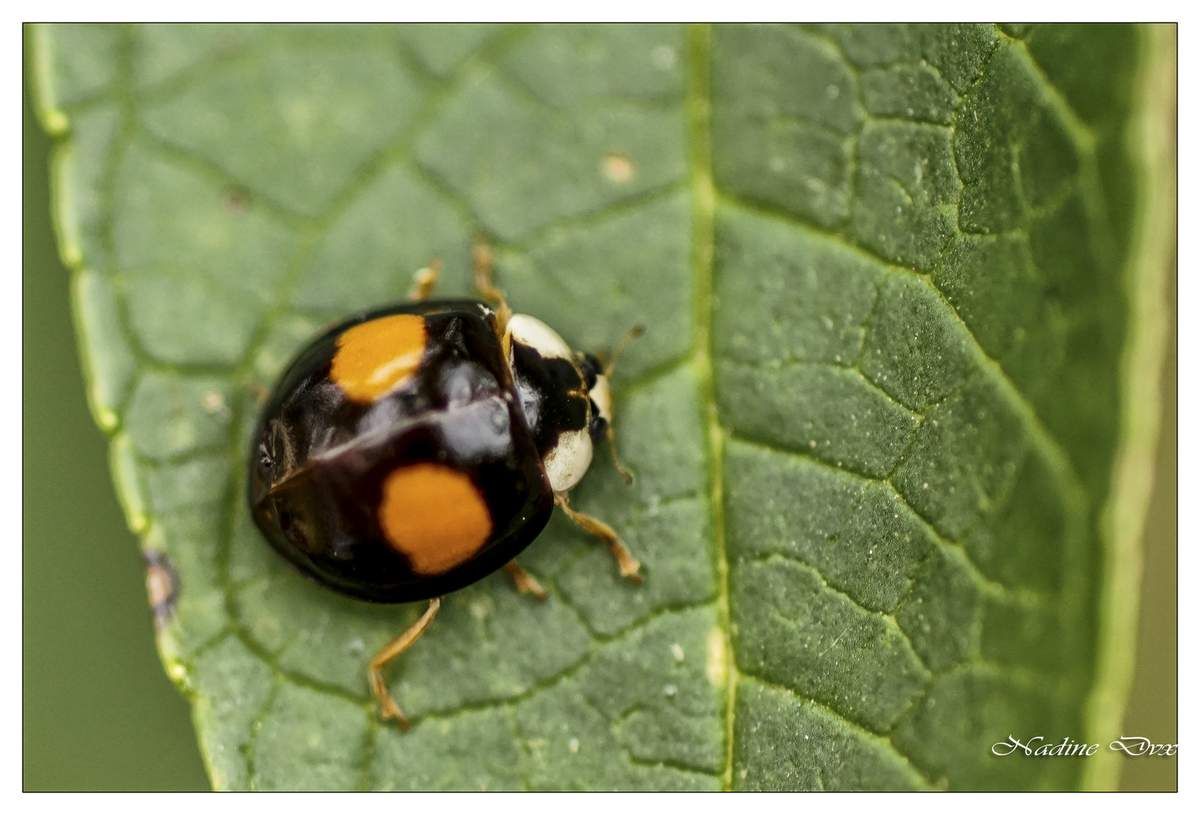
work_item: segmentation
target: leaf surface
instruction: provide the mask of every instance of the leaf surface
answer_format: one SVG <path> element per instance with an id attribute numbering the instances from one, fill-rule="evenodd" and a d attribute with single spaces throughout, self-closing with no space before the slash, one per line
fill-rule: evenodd
<path id="1" fill-rule="evenodd" d="M 33 60 L 44 122 L 61 138 L 54 169 L 60 247 L 75 275 L 74 298 L 94 415 L 111 438 L 116 487 L 143 546 L 169 557 L 181 590 L 158 639 L 168 673 L 193 702 L 201 747 L 217 788 L 537 788 L 772 789 L 1072 787 L 1081 783 L 1081 762 L 993 758 L 988 748 L 1010 734 L 1084 737 L 1099 671 L 1107 544 L 1102 520 L 1121 433 L 1120 364 L 1132 322 L 1127 283 L 1135 234 L 1135 160 L 1124 139 L 1134 111 L 1141 31 L 1128 27 L 384 27 L 54 27 L 34 29 Z M 621 450 L 639 479 L 628 489 L 599 459 L 575 500 L 617 527 L 646 566 L 644 587 L 620 583 L 605 552 L 557 518 L 522 561 L 552 592 L 548 604 L 528 603 L 498 574 L 452 597 L 428 635 L 394 667 L 392 686 L 417 725 L 406 736 L 376 720 L 365 682 L 364 661 L 420 611 L 348 601 L 300 577 L 264 545 L 242 499 L 247 441 L 262 391 L 319 326 L 356 309 L 401 298 L 413 270 L 441 256 L 444 293 L 467 294 L 469 238 L 482 230 L 497 244 L 499 278 L 517 309 L 543 317 L 580 349 L 604 349 L 635 321 L 650 328 L 623 360 L 616 387 Z"/>

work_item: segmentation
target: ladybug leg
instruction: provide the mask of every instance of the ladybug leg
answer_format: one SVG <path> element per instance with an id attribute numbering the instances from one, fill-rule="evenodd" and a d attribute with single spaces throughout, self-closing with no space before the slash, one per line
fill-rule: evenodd
<path id="1" fill-rule="evenodd" d="M 404 632 L 386 645 L 369 662 L 368 677 L 371 690 L 379 706 L 381 718 L 385 720 L 394 719 L 402 730 L 409 730 L 410 723 L 389 691 L 382 672 L 386 665 L 409 648 L 423 634 L 435 617 L 441 605 L 441 598 L 435 598 L 430 601 L 426 610 L 418 620 Z"/>
<path id="2" fill-rule="evenodd" d="M 497 332 L 501 339 L 505 338 L 507 325 L 512 313 L 502 290 L 495 286 L 493 278 L 494 266 L 494 252 L 484 237 L 478 236 L 473 244 L 472 249 L 474 284 L 481 297 L 493 307 L 496 313 Z"/>
<path id="3" fill-rule="evenodd" d="M 640 324 L 636 324 L 627 331 L 616 344 L 608 355 L 608 360 L 604 363 L 603 374 L 611 383 L 618 359 L 633 341 L 641 337 L 645 331 L 645 327 Z M 613 423 L 609 422 L 605 429 L 605 435 L 613 466 L 616 471 L 627 484 L 632 484 L 634 480 L 633 474 L 622 462 L 616 441 L 616 431 Z"/>
<path id="4" fill-rule="evenodd" d="M 627 485 L 632 485 L 634 481 L 634 475 L 623 463 L 620 457 L 616 441 L 616 434 L 613 425 L 609 424 L 606 428 L 605 433 L 607 443 L 610 453 L 612 465 L 620 477 L 624 480 Z"/>
<path id="5" fill-rule="evenodd" d="M 413 274 L 413 285 L 409 293 L 409 299 L 417 302 L 425 300 L 431 295 L 439 278 L 442 267 L 441 259 L 435 258 L 427 265 Z"/>
<path id="6" fill-rule="evenodd" d="M 607 543 L 611 553 L 617 564 L 620 575 L 634 583 L 641 583 L 640 563 L 623 543 L 611 526 L 592 516 L 576 511 L 570 506 L 567 492 L 556 492 L 555 503 L 570 520 L 586 532 Z"/>
<path id="7" fill-rule="evenodd" d="M 521 567 L 513 560 L 504 566 L 504 570 L 511 578 L 518 593 L 530 595 L 540 601 L 546 600 L 548 596 L 547 592 L 536 579 Z"/>

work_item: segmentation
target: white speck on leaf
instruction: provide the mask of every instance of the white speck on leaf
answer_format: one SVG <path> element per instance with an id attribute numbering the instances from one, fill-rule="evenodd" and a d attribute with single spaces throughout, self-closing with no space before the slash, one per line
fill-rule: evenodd
<path id="1" fill-rule="evenodd" d="M 615 184 L 622 185 L 631 181 L 636 174 L 636 166 L 631 158 L 625 154 L 613 151 L 605 154 L 602 159 L 601 166 L 602 173 L 607 180 Z"/>
<path id="2" fill-rule="evenodd" d="M 675 48 L 665 44 L 655 47 L 651 52 L 651 61 L 654 66 L 661 70 L 668 70 L 674 67 L 677 61 L 677 54 Z"/>
<path id="3" fill-rule="evenodd" d="M 224 414 L 227 410 L 226 402 L 222 394 L 218 391 L 213 390 L 205 393 L 202 399 L 202 406 L 205 411 L 211 415 Z"/>
<path id="4" fill-rule="evenodd" d="M 491 613 L 490 604 L 482 600 L 471 602 L 469 609 L 472 617 L 479 621 L 485 620 Z"/>

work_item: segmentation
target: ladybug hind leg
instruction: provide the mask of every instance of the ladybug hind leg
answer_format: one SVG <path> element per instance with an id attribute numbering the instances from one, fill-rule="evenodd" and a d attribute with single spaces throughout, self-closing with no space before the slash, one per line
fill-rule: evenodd
<path id="1" fill-rule="evenodd" d="M 504 570 L 510 577 L 518 593 L 527 594 L 540 601 L 548 599 L 548 593 L 536 579 L 513 560 L 504 566 Z"/>
<path id="2" fill-rule="evenodd" d="M 386 665 L 410 648 L 422 635 L 436 616 L 441 604 L 441 598 L 433 598 L 420 618 L 404 632 L 384 646 L 370 661 L 368 671 L 368 678 L 371 690 L 379 706 L 381 718 L 385 720 L 395 720 L 402 730 L 409 730 L 410 723 L 390 692 L 382 672 Z"/>

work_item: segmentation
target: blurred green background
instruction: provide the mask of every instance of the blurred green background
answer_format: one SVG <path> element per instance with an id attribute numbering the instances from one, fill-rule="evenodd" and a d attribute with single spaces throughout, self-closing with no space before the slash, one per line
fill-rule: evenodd
<path id="1" fill-rule="evenodd" d="M 69 278 L 55 251 L 49 211 L 48 170 L 50 143 L 33 117 L 26 92 L 23 120 L 23 511 L 23 785 L 26 790 L 146 790 L 207 789 L 207 782 L 194 739 L 187 704 L 166 680 L 155 652 L 136 538 L 125 526 L 108 476 L 106 441 L 87 412 L 69 305 Z M 1137 676 L 1125 732 L 1168 743 L 1177 739 L 1176 475 L 1175 348 L 1173 332 L 1164 402 L 1159 474 L 1150 514 Z M 1175 789 L 1176 761 L 1157 759 L 1125 759 L 1121 784 L 1127 789 Z"/>
<path id="2" fill-rule="evenodd" d="M 155 651 L 137 539 L 125 526 L 108 473 L 106 442 L 87 411 L 69 304 L 69 278 L 54 247 L 49 210 L 48 172 L 49 142 L 32 115 L 26 93 L 23 120 L 23 512 L 23 785 L 26 790 L 207 789 L 208 784 L 194 739 L 187 703 L 167 681 Z"/>

